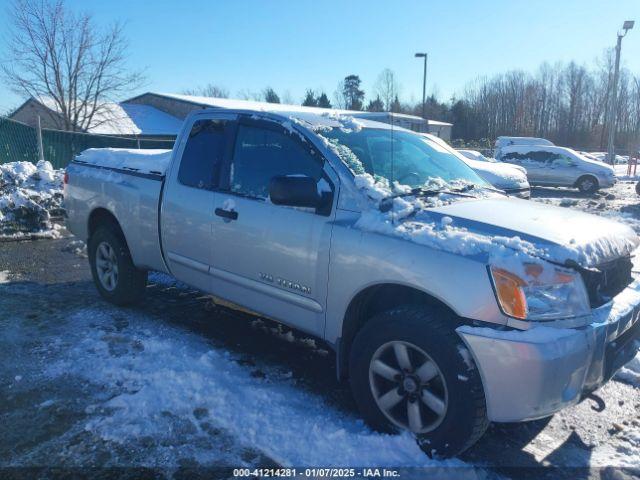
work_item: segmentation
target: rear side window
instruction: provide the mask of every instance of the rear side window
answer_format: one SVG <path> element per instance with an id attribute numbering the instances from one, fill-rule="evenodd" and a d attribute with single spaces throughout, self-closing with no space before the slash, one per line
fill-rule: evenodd
<path id="1" fill-rule="evenodd" d="M 182 156 L 178 176 L 179 182 L 184 185 L 201 189 L 208 189 L 213 188 L 214 174 L 223 157 L 225 144 L 225 120 L 198 120 L 193 125 Z"/>
<path id="2" fill-rule="evenodd" d="M 238 129 L 230 175 L 230 191 L 250 197 L 268 199 L 270 181 L 273 177 L 281 175 L 302 175 L 311 177 L 318 181 L 322 178 L 323 173 L 320 161 L 312 152 L 289 134 L 271 129 L 244 125 L 240 125 Z"/>

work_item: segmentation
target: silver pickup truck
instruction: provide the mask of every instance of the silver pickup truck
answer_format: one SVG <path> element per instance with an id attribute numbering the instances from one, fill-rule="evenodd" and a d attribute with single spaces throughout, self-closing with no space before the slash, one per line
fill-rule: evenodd
<path id="1" fill-rule="evenodd" d="M 391 125 L 326 113 L 200 110 L 189 115 L 172 151 L 88 150 L 76 158 L 65 171 L 65 198 L 69 230 L 88 243 L 89 260 L 98 292 L 116 305 L 132 304 L 143 298 L 148 270 L 167 272 L 187 284 L 319 338 L 336 353 L 337 375 L 349 380 L 357 406 L 370 426 L 385 432 L 411 431 L 427 454 L 445 457 L 460 453 L 481 437 L 489 422 L 511 422 L 542 418 L 577 402 L 609 380 L 618 369 L 636 355 L 639 332 L 640 285 L 636 255 L 639 239 L 630 228 L 603 218 L 508 197 L 494 189 L 437 142 Z"/>

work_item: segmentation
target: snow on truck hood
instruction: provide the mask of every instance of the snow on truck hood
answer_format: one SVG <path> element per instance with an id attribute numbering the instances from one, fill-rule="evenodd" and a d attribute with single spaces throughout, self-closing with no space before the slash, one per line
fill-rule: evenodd
<path id="1" fill-rule="evenodd" d="M 452 218 L 452 224 L 460 226 L 479 233 L 520 238 L 533 244 L 546 252 L 543 256 L 562 263 L 568 260 L 572 260 L 585 267 L 597 265 L 629 254 L 639 246 L 640 240 L 633 230 L 624 224 L 594 215 L 564 208 L 512 198 L 487 198 L 474 201 L 461 201 L 433 209 L 433 211 Z"/>
<path id="2" fill-rule="evenodd" d="M 559 207 L 506 197 L 495 193 L 477 190 L 477 198 L 463 199 L 452 197 L 444 192 L 436 197 L 425 198 L 410 196 L 394 198 L 391 209 L 383 211 L 379 208 L 383 197 L 393 194 L 389 186 L 376 180 L 368 174 L 356 175 L 356 184 L 369 200 L 369 208 L 364 208 L 355 226 L 366 231 L 399 237 L 435 249 L 465 256 L 476 256 L 489 263 L 509 262 L 513 260 L 529 262 L 541 259 L 563 264 L 574 262 L 584 267 L 592 267 L 617 258 L 628 255 L 638 247 L 640 241 L 634 231 L 626 225 L 597 216 Z"/>

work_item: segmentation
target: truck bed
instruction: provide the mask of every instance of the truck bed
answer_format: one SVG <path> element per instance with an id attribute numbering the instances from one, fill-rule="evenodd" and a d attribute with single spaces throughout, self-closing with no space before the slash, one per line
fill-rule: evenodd
<path id="1" fill-rule="evenodd" d="M 65 194 L 65 204 L 68 214 L 68 227 L 75 235 L 84 240 L 89 236 L 89 220 L 91 212 L 97 209 L 103 209 L 111 213 L 118 221 L 125 235 L 134 264 L 139 268 L 166 271 L 161 251 L 159 229 L 159 204 L 164 182 L 164 175 L 171 158 L 171 150 L 89 149 L 80 155 L 67 167 L 68 181 Z"/>

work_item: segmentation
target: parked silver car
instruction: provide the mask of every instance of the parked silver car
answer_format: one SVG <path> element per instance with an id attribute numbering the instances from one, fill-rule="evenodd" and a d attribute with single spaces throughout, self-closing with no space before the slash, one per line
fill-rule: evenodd
<path id="1" fill-rule="evenodd" d="M 479 152 L 474 150 L 460 149 L 453 151 L 469 166 L 482 177 L 497 188 L 504 191 L 509 195 L 526 199 L 530 198 L 530 186 L 527 177 L 526 169 L 519 166 L 503 162 L 499 162 L 492 158 L 487 158 Z"/>
<path id="2" fill-rule="evenodd" d="M 588 158 L 569 148 L 550 145 L 508 145 L 500 148 L 496 153 L 496 158 L 501 161 L 525 167 L 530 185 L 578 188 L 582 193 L 595 193 L 598 189 L 612 187 L 616 182 L 614 170 L 611 166 Z"/>
<path id="3" fill-rule="evenodd" d="M 337 115 L 249 110 L 197 110 L 188 117 L 172 151 L 97 149 L 85 151 L 68 167 L 65 177 L 65 200 L 70 231 L 88 242 L 88 256 L 97 290 L 107 300 L 122 306 L 143 299 L 149 269 L 165 272 L 194 287 L 313 335 L 335 353 L 338 378 L 348 378 L 360 413 L 372 427 L 388 432 L 411 431 L 427 454 L 450 457 L 466 449 L 481 437 L 490 422 L 511 422 L 542 418 L 577 402 L 609 380 L 618 369 L 636 355 L 640 324 L 639 238 L 629 227 L 604 218 L 513 198 L 495 191 L 459 158 L 430 139 L 389 125 Z"/>

